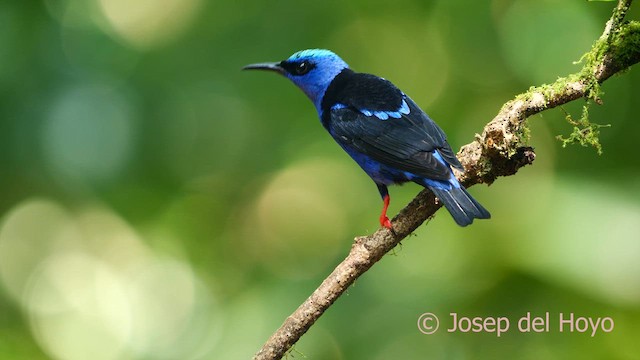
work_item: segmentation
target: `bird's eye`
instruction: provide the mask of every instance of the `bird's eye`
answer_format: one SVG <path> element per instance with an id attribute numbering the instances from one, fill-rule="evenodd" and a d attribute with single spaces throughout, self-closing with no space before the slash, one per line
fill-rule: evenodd
<path id="1" fill-rule="evenodd" d="M 294 70 L 296 75 L 303 75 L 309 72 L 312 68 L 311 64 L 309 62 L 305 61 L 303 61 L 296 66 Z"/>

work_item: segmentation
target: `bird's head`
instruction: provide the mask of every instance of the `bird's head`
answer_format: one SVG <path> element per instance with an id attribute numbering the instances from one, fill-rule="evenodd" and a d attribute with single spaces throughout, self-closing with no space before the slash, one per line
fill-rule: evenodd
<path id="1" fill-rule="evenodd" d="M 274 71 L 283 75 L 288 78 L 302 90 L 312 101 L 318 110 L 320 110 L 320 105 L 325 92 L 333 79 L 348 66 L 339 56 L 329 50 L 319 49 L 309 49 L 296 52 L 287 59 L 279 62 L 269 63 L 263 63 L 247 65 L 242 69 L 249 70 L 265 70 Z"/>

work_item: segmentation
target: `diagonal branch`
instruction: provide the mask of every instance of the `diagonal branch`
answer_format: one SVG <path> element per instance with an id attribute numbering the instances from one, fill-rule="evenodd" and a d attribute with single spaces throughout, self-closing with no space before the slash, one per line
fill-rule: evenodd
<path id="1" fill-rule="evenodd" d="M 588 98 L 601 103 L 598 96 L 599 84 L 640 61 L 640 22 L 625 22 L 624 18 L 632 0 L 619 0 L 611 18 L 606 24 L 603 34 L 583 58 L 584 66 L 580 72 L 557 80 L 553 84 L 534 87 L 505 104 L 494 119 L 486 125 L 482 133 L 472 142 L 462 147 L 457 156 L 465 168 L 464 174 L 457 174 L 460 181 L 467 187 L 481 183 L 491 184 L 497 177 L 513 175 L 522 167 L 532 163 L 535 158 L 534 150 L 526 145 L 528 131 L 526 121 L 529 116 L 580 98 Z M 255 356 L 253 360 L 280 359 L 352 283 L 439 209 L 441 205 L 430 191 L 425 189 L 418 194 L 393 220 L 394 233 L 383 227 L 371 235 L 356 238 L 349 254 L 295 312 L 289 316 L 278 330 L 272 335 Z"/>

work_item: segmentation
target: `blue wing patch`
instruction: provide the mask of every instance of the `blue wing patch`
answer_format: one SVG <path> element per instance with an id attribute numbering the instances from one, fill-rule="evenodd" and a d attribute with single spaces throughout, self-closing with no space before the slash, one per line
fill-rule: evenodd
<path id="1" fill-rule="evenodd" d="M 372 111 L 367 109 L 358 109 L 359 112 L 368 117 L 374 116 L 381 120 L 386 120 L 390 118 L 394 118 L 398 119 L 402 117 L 403 114 L 407 116 L 410 112 L 409 106 L 404 98 L 403 99 L 400 108 L 395 111 L 384 111 L 380 110 L 376 111 Z M 347 108 L 347 106 L 338 102 L 337 104 L 332 105 L 331 110 L 337 110 Z"/>
<path id="2" fill-rule="evenodd" d="M 390 118 L 394 118 L 398 119 L 402 117 L 402 114 L 407 115 L 411 112 L 408 105 L 404 98 L 403 98 L 401 106 L 397 110 L 393 111 L 372 111 L 365 109 L 360 109 L 359 111 L 366 116 L 370 117 L 374 116 L 381 120 L 386 120 Z"/>
<path id="3" fill-rule="evenodd" d="M 347 106 L 343 104 L 339 103 L 334 104 L 330 109 L 333 110 L 331 111 L 347 108 Z"/>

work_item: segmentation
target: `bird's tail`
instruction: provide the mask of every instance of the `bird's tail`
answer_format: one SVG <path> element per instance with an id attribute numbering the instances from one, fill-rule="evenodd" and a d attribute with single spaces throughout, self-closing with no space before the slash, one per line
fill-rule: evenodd
<path id="1" fill-rule="evenodd" d="M 464 187 L 454 187 L 448 190 L 429 186 L 430 190 L 436 195 L 445 206 L 457 224 L 464 227 L 472 223 L 474 218 L 483 219 L 487 219 L 491 216 L 489 212 L 470 195 Z"/>

